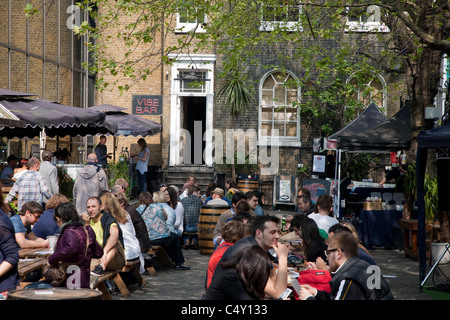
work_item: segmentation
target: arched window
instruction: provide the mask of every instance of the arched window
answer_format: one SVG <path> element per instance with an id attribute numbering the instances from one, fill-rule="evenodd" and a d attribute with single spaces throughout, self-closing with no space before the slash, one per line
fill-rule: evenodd
<path id="1" fill-rule="evenodd" d="M 300 120 L 298 107 L 298 103 L 300 95 L 300 90 L 297 79 L 291 72 L 287 71 L 284 72 L 276 70 L 268 73 L 263 77 L 260 83 L 259 94 L 260 107 L 259 114 L 259 133 L 260 141 L 263 142 L 269 137 L 273 136 L 278 138 L 280 145 L 293 146 L 298 146 L 300 143 Z"/>
<path id="2" fill-rule="evenodd" d="M 362 109 L 357 111 L 355 115 L 356 116 L 360 113 L 369 105 L 373 102 L 386 114 L 387 100 L 387 89 L 385 81 L 380 75 L 369 76 L 363 77 L 354 73 L 346 82 L 355 86 L 355 92 L 353 98 L 361 104 Z"/>

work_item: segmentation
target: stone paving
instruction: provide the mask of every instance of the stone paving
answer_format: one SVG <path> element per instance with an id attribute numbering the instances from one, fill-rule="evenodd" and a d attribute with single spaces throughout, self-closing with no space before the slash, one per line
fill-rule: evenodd
<path id="1" fill-rule="evenodd" d="M 190 266 L 192 270 L 184 271 L 178 271 L 168 268 L 160 268 L 157 266 L 158 276 L 143 275 L 146 282 L 146 286 L 141 288 L 137 285 L 130 286 L 131 297 L 126 299 L 119 294 L 113 295 L 114 299 L 119 300 L 201 300 L 204 286 L 207 265 L 210 256 L 200 254 L 198 250 L 183 250 L 186 261 L 186 265 Z M 381 273 L 385 276 L 393 294 L 396 300 L 433 300 L 430 296 L 419 290 L 419 265 L 417 260 L 413 260 L 405 256 L 404 251 L 385 249 L 375 249 L 371 251 L 377 263 L 381 269 Z"/>

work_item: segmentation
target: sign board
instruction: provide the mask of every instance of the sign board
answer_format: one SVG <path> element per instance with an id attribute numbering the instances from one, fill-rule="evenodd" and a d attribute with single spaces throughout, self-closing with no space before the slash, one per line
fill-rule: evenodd
<path id="1" fill-rule="evenodd" d="M 325 174 L 326 172 L 326 155 L 314 154 L 313 157 L 313 162 L 312 173 L 319 174 Z"/>
<path id="2" fill-rule="evenodd" d="M 324 194 L 329 195 L 331 194 L 331 181 L 323 179 L 308 179 L 303 182 L 303 187 L 305 187 L 310 191 L 311 195 L 311 200 L 315 202 L 317 201 L 318 197 Z"/>
<path id="3" fill-rule="evenodd" d="M 163 96 L 159 95 L 132 95 L 132 114 L 149 116 L 152 115 L 162 115 L 163 100 Z"/>

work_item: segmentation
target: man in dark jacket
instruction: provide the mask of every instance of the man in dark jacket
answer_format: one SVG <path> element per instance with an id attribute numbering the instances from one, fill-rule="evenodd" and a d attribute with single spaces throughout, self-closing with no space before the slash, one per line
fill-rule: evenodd
<path id="1" fill-rule="evenodd" d="M 370 264 L 358 258 L 358 245 L 354 236 L 348 232 L 341 232 L 334 235 L 328 239 L 327 259 L 329 264 L 332 280 L 330 281 L 331 291 L 330 293 L 318 290 L 308 285 L 301 285 L 300 296 L 300 300 L 313 300 L 311 299 L 323 300 L 394 300 L 387 282 L 382 276 L 378 267 Z"/>
<path id="2" fill-rule="evenodd" d="M 6 213 L 0 210 L 0 286 L 0 300 L 7 297 L 7 290 L 16 289 L 19 284 L 20 280 L 18 273 L 19 251 L 19 247 L 15 239 L 15 233 L 13 225 Z"/>

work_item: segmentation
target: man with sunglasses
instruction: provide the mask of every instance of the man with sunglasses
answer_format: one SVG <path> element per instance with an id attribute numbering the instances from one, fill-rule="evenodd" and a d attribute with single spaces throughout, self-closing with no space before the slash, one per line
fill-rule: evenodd
<path id="1" fill-rule="evenodd" d="M 48 240 L 37 237 L 32 231 L 31 226 L 35 224 L 43 213 L 43 208 L 38 202 L 34 201 L 29 201 L 24 204 L 18 214 L 11 217 L 10 219 L 14 227 L 16 241 L 21 248 L 47 248 L 49 245 Z"/>
<path id="2" fill-rule="evenodd" d="M 327 259 L 332 277 L 330 283 L 331 289 L 330 293 L 318 290 L 308 285 L 301 285 L 300 296 L 300 300 L 311 300 L 315 299 L 320 300 L 393 300 L 393 296 L 387 283 L 376 266 L 372 266 L 368 263 L 358 258 L 358 245 L 354 236 L 348 232 L 341 232 L 334 235 L 328 239 L 328 248 L 326 252 Z"/>

